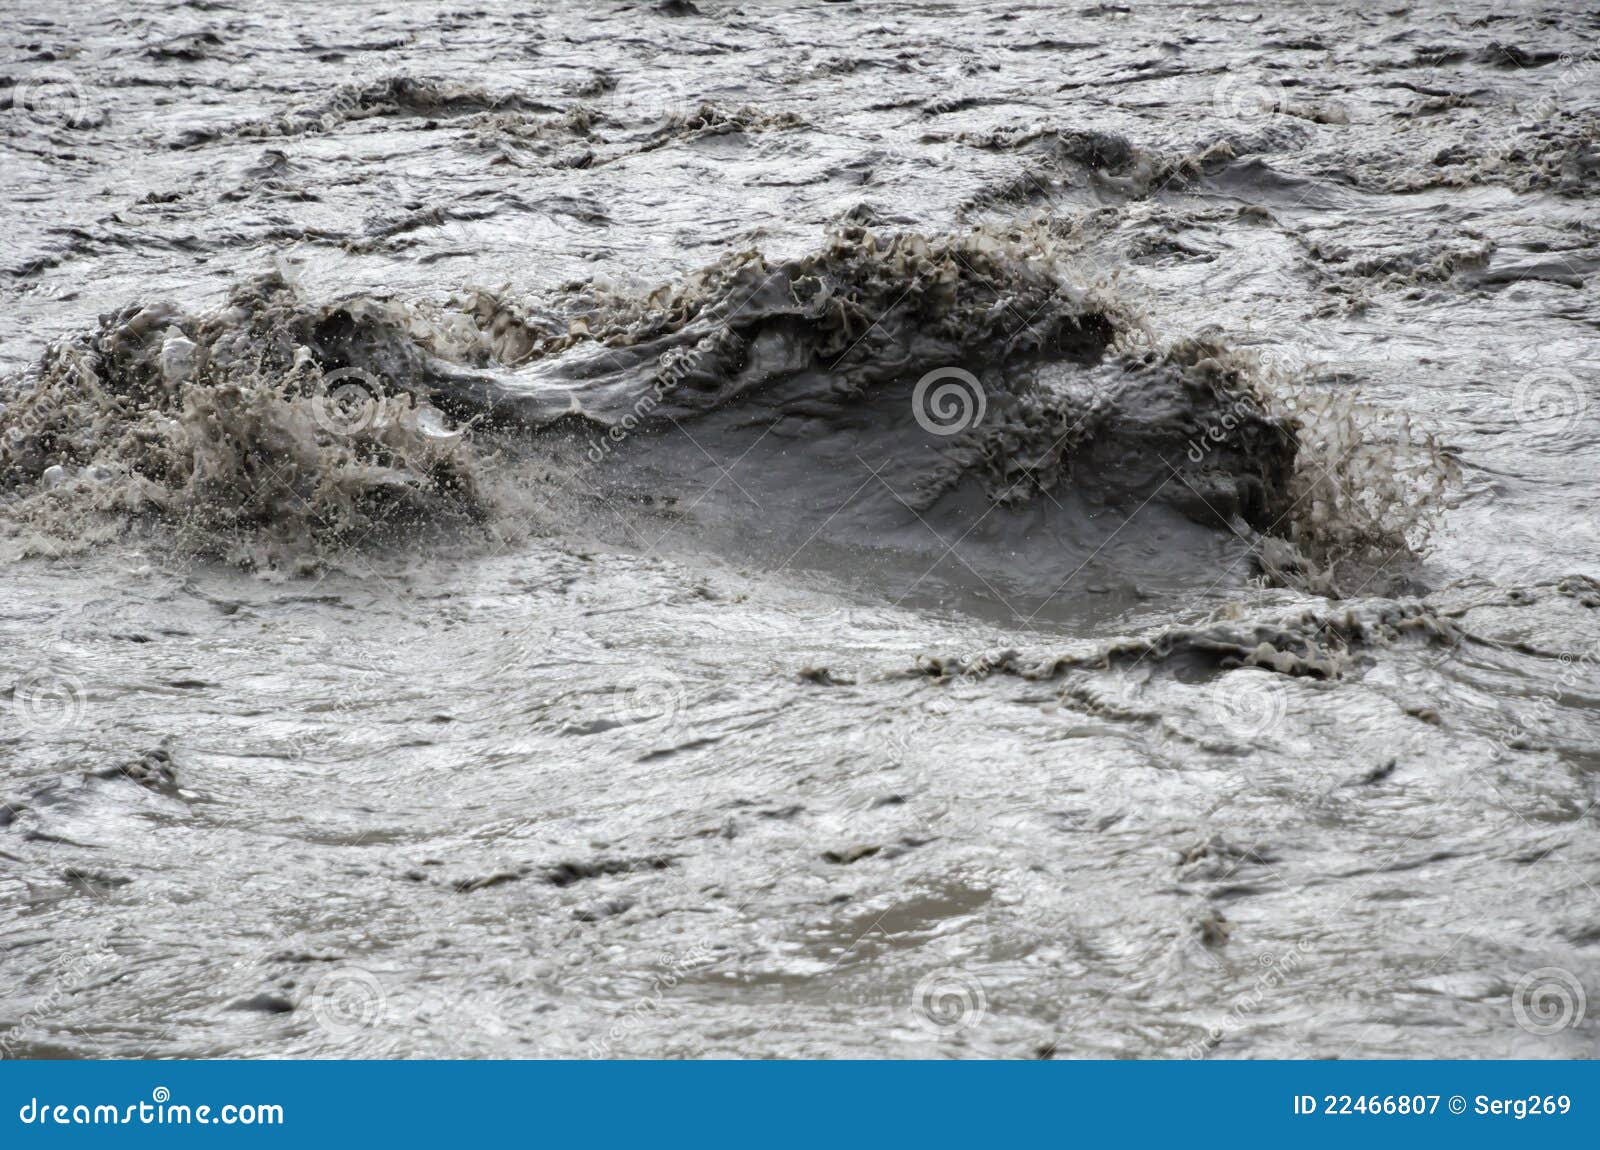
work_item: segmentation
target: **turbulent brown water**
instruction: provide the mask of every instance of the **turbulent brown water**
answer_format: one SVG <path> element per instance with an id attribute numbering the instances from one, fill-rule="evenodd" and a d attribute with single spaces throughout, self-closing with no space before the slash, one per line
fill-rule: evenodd
<path id="1" fill-rule="evenodd" d="M 12 1057 L 325 1056 L 1591 1057 L 1600 1029 L 1600 528 L 1597 524 L 1600 18 L 1579 4 L 1363 6 L 722 3 L 323 7 L 124 3 L 0 11 L 0 557 L 0 682 L 8 696 L 0 784 L 0 1052 Z"/>

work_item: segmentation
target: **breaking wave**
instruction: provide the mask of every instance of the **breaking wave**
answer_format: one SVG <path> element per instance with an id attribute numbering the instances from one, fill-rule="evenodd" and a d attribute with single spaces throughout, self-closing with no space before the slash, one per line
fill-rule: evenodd
<path id="1" fill-rule="evenodd" d="M 0 417 L 0 472 L 10 523 L 27 538 L 64 542 L 99 536 L 116 523 L 152 521 L 176 528 L 191 548 L 247 562 L 299 557 L 324 545 L 383 538 L 419 521 L 472 520 L 486 513 L 480 482 L 482 459 L 466 434 L 419 394 L 394 383 L 406 375 L 372 352 L 377 346 L 420 354 L 393 314 L 376 304 L 310 308 L 280 278 L 268 277 L 243 285 L 221 311 L 197 318 L 166 304 L 132 305 L 104 318 L 96 334 L 49 348 L 35 369 L 8 387 Z M 357 331 L 369 337 L 361 367 L 347 354 Z"/>
<path id="2" fill-rule="evenodd" d="M 1158 339 L 1112 294 L 1066 275 L 1048 236 L 1029 232 L 931 237 L 846 226 L 813 253 L 777 262 L 747 251 L 646 294 L 575 284 L 554 299 L 516 302 L 478 291 L 431 310 L 363 297 L 314 306 L 277 274 L 243 284 L 220 311 L 196 317 L 167 304 L 131 305 L 103 319 L 97 333 L 52 347 L 33 370 L 7 384 L 0 420 L 0 473 L 13 525 L 61 537 L 143 519 L 179 528 L 196 548 L 247 561 L 395 539 L 423 527 L 527 516 L 527 505 L 502 496 L 537 473 L 607 499 L 691 500 L 757 531 L 823 530 L 844 541 L 892 546 L 907 517 L 953 525 L 1010 551 L 1036 545 L 1005 513 L 1045 503 L 1063 510 L 1061 563 L 1104 543 L 1101 509 L 1158 507 L 1190 524 L 1282 539 L 1264 564 L 1284 578 L 1414 539 L 1437 486 L 1393 464 L 1392 444 L 1365 444 L 1354 407 L 1296 402 L 1248 357 L 1214 338 Z M 763 513 L 707 499 L 707 461 L 720 470 L 750 459 L 735 487 Z M 889 491 L 861 493 L 863 472 Z"/>

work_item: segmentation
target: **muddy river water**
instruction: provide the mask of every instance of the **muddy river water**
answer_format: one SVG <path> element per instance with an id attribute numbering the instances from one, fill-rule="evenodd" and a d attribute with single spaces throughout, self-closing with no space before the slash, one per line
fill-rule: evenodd
<path id="1" fill-rule="evenodd" d="M 9 1057 L 1593 1057 L 1600 1049 L 1600 216 L 1600 15 L 1582 3 L 1454 4 L 481 3 L 365 5 L 116 2 L 0 8 L 0 1049 Z"/>

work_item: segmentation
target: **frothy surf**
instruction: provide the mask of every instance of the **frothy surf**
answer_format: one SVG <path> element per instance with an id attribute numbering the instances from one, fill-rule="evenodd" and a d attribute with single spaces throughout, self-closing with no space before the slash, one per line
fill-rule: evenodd
<path id="1" fill-rule="evenodd" d="M 1158 505 L 1206 529 L 1278 537 L 1259 562 L 1283 579 L 1410 545 L 1442 490 L 1438 468 L 1399 467 L 1410 433 L 1368 443 L 1353 401 L 1312 403 L 1216 336 L 1159 340 L 1109 291 L 1071 278 L 1046 232 L 921 236 L 846 226 L 810 255 L 774 262 L 751 250 L 638 296 L 585 284 L 522 307 L 483 291 L 427 311 L 365 296 L 316 306 L 276 273 L 244 283 L 218 312 L 192 316 L 169 304 L 131 305 L 103 318 L 98 332 L 53 346 L 32 370 L 8 382 L 0 424 L 0 467 L 11 520 L 60 538 L 134 520 L 177 528 L 195 549 L 255 563 L 363 543 L 387 545 L 433 526 L 528 515 L 528 504 L 495 495 L 555 478 L 558 487 L 614 501 L 670 505 L 705 486 L 706 468 L 749 457 L 733 506 L 710 498 L 697 518 L 759 534 L 824 533 L 841 542 L 926 550 L 929 542 L 906 530 L 913 519 L 972 534 L 974 549 L 1046 550 L 1043 576 L 1104 546 L 1107 534 L 1094 512 Z M 1047 537 L 1017 511 L 1047 502 L 1059 512 Z"/>

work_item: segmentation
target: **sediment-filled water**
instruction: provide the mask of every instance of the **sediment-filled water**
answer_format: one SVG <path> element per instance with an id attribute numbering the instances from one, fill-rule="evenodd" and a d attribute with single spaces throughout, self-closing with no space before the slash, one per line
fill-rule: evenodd
<path id="1" fill-rule="evenodd" d="M 1600 295 L 1600 17 L 1577 4 L 1364 6 L 793 3 L 399 5 L 365 9 L 128 1 L 0 12 L 0 689 L 0 1048 L 9 1057 L 1593 1057 L 1600 1026 L 1600 518 Z"/>

